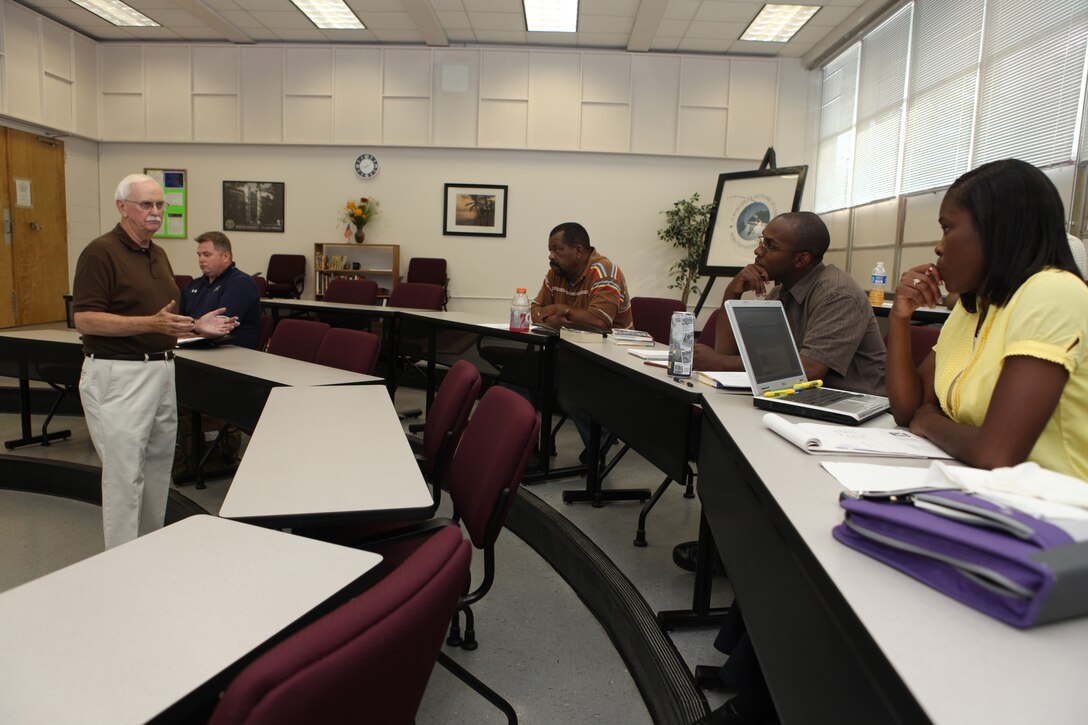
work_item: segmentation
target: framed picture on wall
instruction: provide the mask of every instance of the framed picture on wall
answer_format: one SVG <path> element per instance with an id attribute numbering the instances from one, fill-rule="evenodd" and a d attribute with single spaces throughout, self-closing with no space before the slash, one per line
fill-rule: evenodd
<path id="1" fill-rule="evenodd" d="M 505 237 L 508 196 L 508 187 L 503 185 L 493 185 L 446 183 L 445 188 L 443 224 L 443 235 Z"/>
<path id="2" fill-rule="evenodd" d="M 706 241 L 698 272 L 703 275 L 734 276 L 752 261 L 764 228 L 772 219 L 781 214 L 799 209 L 808 166 L 796 166 L 743 172 L 725 173 L 719 175 L 715 198 L 716 206 L 708 224 Z"/>
<path id="3" fill-rule="evenodd" d="M 223 230 L 227 232 L 238 231 L 267 232 L 283 233 L 285 229 L 285 182 L 223 181 Z"/>

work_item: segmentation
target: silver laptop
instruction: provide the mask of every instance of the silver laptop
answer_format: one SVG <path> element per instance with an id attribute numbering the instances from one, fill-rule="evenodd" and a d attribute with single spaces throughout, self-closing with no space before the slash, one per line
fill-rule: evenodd
<path id="1" fill-rule="evenodd" d="M 851 425 L 856 425 L 877 415 L 889 408 L 888 398 L 828 388 L 795 389 L 794 386 L 808 381 L 780 300 L 728 300 L 725 307 L 744 365 L 750 380 L 755 406 L 764 409 Z M 795 390 L 793 394 L 765 397 L 767 393 L 780 393 L 787 390 Z"/>

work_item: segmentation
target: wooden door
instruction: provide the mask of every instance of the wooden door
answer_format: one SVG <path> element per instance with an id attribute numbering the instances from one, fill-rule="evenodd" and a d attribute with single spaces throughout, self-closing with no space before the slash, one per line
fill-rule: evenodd
<path id="1" fill-rule="evenodd" d="M 5 178 L 0 187 L 4 207 L 10 214 L 10 245 L 6 236 L 0 270 L 0 326 L 25 325 L 65 320 L 63 296 L 69 291 L 66 204 L 64 168 L 64 147 L 61 141 L 11 129 L 4 129 L 0 155 Z M 11 290 L 4 289 L 4 267 L 10 269 Z"/>
<path id="2" fill-rule="evenodd" d="M 0 129 L 0 212 L 2 212 L 2 226 L 3 240 L 0 246 L 0 329 L 16 325 L 14 309 L 15 296 L 11 229 L 12 223 L 12 205 L 10 195 L 9 176 L 6 171 L 7 167 L 7 153 L 6 134 L 4 129 Z"/>

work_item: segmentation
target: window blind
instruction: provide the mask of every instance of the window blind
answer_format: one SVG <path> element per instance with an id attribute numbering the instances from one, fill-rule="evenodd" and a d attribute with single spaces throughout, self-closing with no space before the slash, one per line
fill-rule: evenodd
<path id="1" fill-rule="evenodd" d="M 821 94 L 820 133 L 816 173 L 816 196 L 815 205 L 817 209 L 834 209 L 848 206 L 848 195 L 853 154 L 853 128 L 855 116 L 860 42 L 841 54 L 824 68 Z"/>

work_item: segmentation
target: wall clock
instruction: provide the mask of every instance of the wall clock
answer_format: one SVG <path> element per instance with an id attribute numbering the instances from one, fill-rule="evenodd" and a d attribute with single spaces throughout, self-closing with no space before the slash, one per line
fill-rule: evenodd
<path id="1" fill-rule="evenodd" d="M 378 161 L 375 156 L 369 153 L 363 153 L 358 156 L 354 164 L 354 169 L 357 176 L 362 179 L 370 179 L 377 175 L 379 168 Z"/>

